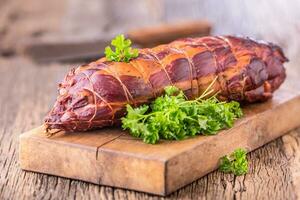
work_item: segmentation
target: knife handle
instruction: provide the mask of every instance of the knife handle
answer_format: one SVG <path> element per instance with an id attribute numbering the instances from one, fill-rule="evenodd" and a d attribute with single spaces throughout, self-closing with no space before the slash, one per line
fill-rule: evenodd
<path id="1" fill-rule="evenodd" d="M 139 45 L 143 47 L 152 47 L 161 44 L 168 43 L 176 39 L 181 38 L 188 37 L 205 36 L 210 34 L 211 26 L 210 22 L 204 21 L 191 21 L 187 22 L 172 24 L 162 24 L 157 26 L 147 27 L 137 29 L 128 31 L 127 35 L 134 43 Z"/>

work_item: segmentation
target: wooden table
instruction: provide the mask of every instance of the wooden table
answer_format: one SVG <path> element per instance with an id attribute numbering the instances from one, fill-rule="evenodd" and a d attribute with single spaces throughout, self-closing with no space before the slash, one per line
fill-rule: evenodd
<path id="1" fill-rule="evenodd" d="M 69 68 L 70 64 L 51 64 L 39 66 L 24 58 L 16 57 L 11 59 L 0 59 L 0 92 L 1 96 L 0 101 L 0 199 L 76 199 L 156 199 L 160 197 L 132 191 L 96 185 L 78 181 L 46 175 L 29 172 L 25 172 L 20 169 L 18 162 L 18 136 L 23 132 L 31 129 L 41 124 L 43 118 L 55 99 L 56 93 L 56 84 L 62 77 Z M 300 176 L 299 172 L 300 160 L 300 129 L 297 129 L 253 152 L 248 155 L 249 163 L 249 174 L 237 177 L 229 174 L 224 174 L 217 171 L 210 174 L 172 194 L 165 199 L 188 199 L 192 198 L 209 199 L 258 199 L 267 197 L 271 199 L 295 199 L 300 190 Z"/>
<path id="2" fill-rule="evenodd" d="M 0 1 L 0 28 L 1 54 L 7 58 L 0 57 L 0 187 L 0 199 L 159 199 L 160 197 L 132 191 L 96 185 L 68 179 L 22 171 L 18 163 L 18 140 L 19 134 L 40 125 L 43 118 L 52 105 L 56 96 L 56 84 L 70 68 L 70 64 L 45 64 L 41 66 L 18 56 L 18 46 L 24 38 L 37 38 L 57 32 L 66 38 L 75 32 L 84 34 L 87 30 L 98 33 L 97 27 L 106 27 L 105 21 L 94 21 L 104 24 L 91 25 L 94 14 L 103 14 L 97 10 L 89 10 L 92 14 L 87 17 L 80 0 L 53 0 L 48 2 L 35 0 L 29 0 L 25 2 L 14 0 Z M 286 85 L 292 85 L 300 88 L 300 83 L 298 79 L 300 74 L 299 59 L 300 46 L 299 33 L 299 9 L 300 3 L 296 0 L 287 1 L 275 0 L 270 4 L 268 0 L 234 1 L 204 0 L 200 1 L 190 0 L 166 0 L 161 4 L 154 0 L 147 0 L 146 3 L 151 4 L 152 8 L 151 13 L 159 13 L 151 18 L 151 23 L 161 20 L 167 22 L 185 18 L 192 19 L 204 17 L 212 21 L 215 26 L 214 34 L 244 34 L 279 42 L 284 47 L 291 61 L 288 65 L 288 79 Z M 249 174 L 237 177 L 232 175 L 214 172 L 170 195 L 167 199 L 293 199 L 300 198 L 300 128 L 299 128 L 253 152 L 248 155 L 249 165 Z M 116 8 L 123 0 L 117 0 L 112 8 Z M 116 14 L 123 10 L 123 6 L 119 6 Z M 66 13 L 66 17 L 61 21 L 61 13 Z M 65 11 L 66 2 L 71 3 Z M 120 16 L 110 16 L 114 19 L 119 19 Z M 138 23 L 144 23 L 141 19 Z M 96 0 L 91 2 L 101 2 Z"/>

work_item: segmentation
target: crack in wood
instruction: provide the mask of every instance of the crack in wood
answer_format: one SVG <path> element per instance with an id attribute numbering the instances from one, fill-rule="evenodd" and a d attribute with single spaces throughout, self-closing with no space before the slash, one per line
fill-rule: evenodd
<path id="1" fill-rule="evenodd" d="M 100 186 L 79 181 L 75 181 L 70 184 L 70 191 L 68 194 L 68 179 L 57 177 L 22 171 L 19 167 L 17 153 L 17 136 L 23 131 L 34 127 L 40 125 L 41 115 L 43 117 L 52 101 L 51 96 L 55 96 L 55 84 L 53 80 L 59 80 L 58 74 L 64 74 L 67 69 L 65 66 L 59 66 L 55 64 L 44 68 L 40 68 L 30 65 L 29 61 L 12 59 L 5 62 L 0 59 L 1 69 L 1 73 L 7 74 L 0 79 L 1 87 L 0 109 L 2 114 L 0 117 L 0 124 L 2 128 L 0 132 L 0 170 L 0 199 L 32 199 L 35 195 L 37 199 L 63 199 L 74 198 L 109 199 L 127 197 L 130 199 L 159 199 L 156 196 L 138 192 L 118 189 L 115 190 L 107 186 Z M 267 196 L 272 199 L 293 199 L 293 193 L 299 191 L 299 167 L 299 160 L 300 129 L 296 129 L 283 138 L 283 143 L 279 139 L 264 146 L 249 154 L 249 163 L 250 167 L 249 172 L 245 178 L 245 184 L 248 192 L 244 192 L 241 198 L 246 199 L 261 199 Z M 230 181 L 231 175 L 220 173 L 216 171 L 170 195 L 165 199 L 189 199 L 193 198 L 208 199 L 233 199 L 233 193 Z M 283 153 L 278 154 L 278 148 L 282 148 L 282 144 L 286 148 Z M 222 187 L 221 177 L 224 177 L 224 184 L 227 188 Z M 17 73 L 20 69 L 26 67 L 26 70 L 21 73 Z M 284 165 L 287 157 L 288 161 L 295 163 Z M 264 161 L 269 158 L 274 159 L 274 162 Z M 23 83 L 27 82 L 28 87 L 26 91 Z M 290 172 L 293 177 L 294 183 L 291 183 Z M 298 181 L 298 187 L 292 188 L 292 184 L 297 184 Z M 276 163 L 282 160 L 280 168 Z M 36 84 L 36 82 L 42 82 L 46 84 Z M 35 75 L 36 79 L 32 79 L 32 74 Z M 266 167 L 268 170 L 269 177 L 266 172 Z M 274 188 L 276 181 L 276 191 Z M 75 190 L 78 192 L 74 195 Z"/>
<path id="2" fill-rule="evenodd" d="M 98 160 L 99 149 L 103 146 L 110 143 L 119 138 L 123 135 L 125 134 L 123 133 L 122 133 L 117 136 L 109 140 L 98 146 L 97 145 L 96 154 L 96 160 Z"/>

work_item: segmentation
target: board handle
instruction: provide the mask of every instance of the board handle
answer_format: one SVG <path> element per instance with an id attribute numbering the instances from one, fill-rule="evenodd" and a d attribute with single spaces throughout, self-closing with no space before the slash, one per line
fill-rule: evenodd
<path id="1" fill-rule="evenodd" d="M 202 20 L 200 21 L 194 21 L 184 22 L 173 24 L 163 24 L 155 26 L 141 28 L 128 31 L 127 35 L 134 43 L 139 45 L 143 47 L 152 47 L 160 44 L 164 44 L 180 38 L 191 37 L 196 37 L 206 36 L 210 34 L 211 28 L 211 24 L 207 21 Z"/>

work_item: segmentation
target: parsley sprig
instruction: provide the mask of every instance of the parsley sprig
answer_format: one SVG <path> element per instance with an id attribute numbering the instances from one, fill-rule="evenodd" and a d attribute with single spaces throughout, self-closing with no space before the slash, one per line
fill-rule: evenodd
<path id="1" fill-rule="evenodd" d="M 209 135 L 213 135 L 223 128 L 231 128 L 235 119 L 242 116 L 242 111 L 238 102 L 232 101 L 228 103 L 226 102 L 220 102 L 215 95 L 205 100 L 205 98 L 214 91 L 210 89 L 214 81 L 200 97 L 194 100 L 188 100 L 182 91 L 175 87 L 171 86 L 165 88 L 165 95 L 157 98 L 150 105 L 145 105 L 135 108 L 127 104 L 127 116 L 122 118 L 122 125 L 123 129 L 128 129 L 133 136 L 142 138 L 145 143 L 156 144 L 160 139 L 175 140 L 181 140 L 198 134 Z"/>
<path id="2" fill-rule="evenodd" d="M 131 60 L 129 59 L 136 58 L 138 55 L 138 51 L 137 49 L 133 49 L 129 46 L 131 46 L 131 42 L 129 39 L 125 39 L 124 35 L 122 34 L 120 35 L 118 35 L 112 40 L 111 45 L 114 46 L 114 50 L 109 46 L 106 47 L 104 52 L 107 60 L 109 61 L 124 62 L 128 62 Z"/>
<path id="3" fill-rule="evenodd" d="M 225 173 L 232 173 L 238 176 L 245 174 L 248 172 L 248 162 L 246 156 L 246 150 L 240 148 L 238 149 L 237 149 L 232 153 L 228 156 L 225 156 L 220 159 L 220 163 L 219 170 Z"/>

